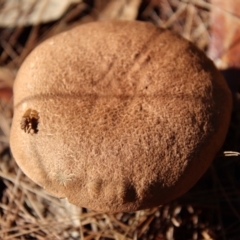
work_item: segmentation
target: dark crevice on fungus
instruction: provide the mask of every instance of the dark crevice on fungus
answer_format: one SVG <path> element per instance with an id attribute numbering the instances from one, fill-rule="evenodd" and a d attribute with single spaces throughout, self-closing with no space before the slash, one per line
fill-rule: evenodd
<path id="1" fill-rule="evenodd" d="M 21 124 L 21 129 L 25 131 L 24 132 L 32 134 L 36 134 L 38 131 L 39 115 L 37 111 L 32 109 L 28 109 L 24 114 L 21 121 L 20 126 Z"/>

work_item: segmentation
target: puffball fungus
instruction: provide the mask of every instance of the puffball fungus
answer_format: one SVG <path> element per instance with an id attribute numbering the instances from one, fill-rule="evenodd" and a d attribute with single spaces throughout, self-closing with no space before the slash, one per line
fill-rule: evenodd
<path id="1" fill-rule="evenodd" d="M 14 85 L 14 116 L 12 124 L 10 142 L 13 155 L 23 172 L 34 181 L 56 197 L 68 199 L 70 203 L 100 211 L 118 212 L 123 211 L 133 211 L 160 205 L 181 195 L 191 188 L 207 169 L 223 143 L 229 126 L 232 104 L 232 99 L 230 91 L 222 76 L 203 52 L 197 49 L 194 45 L 169 31 L 158 28 L 149 23 L 134 21 L 112 21 L 110 22 L 95 22 L 79 26 L 69 31 L 62 33 L 47 40 L 34 49 L 21 66 Z"/>

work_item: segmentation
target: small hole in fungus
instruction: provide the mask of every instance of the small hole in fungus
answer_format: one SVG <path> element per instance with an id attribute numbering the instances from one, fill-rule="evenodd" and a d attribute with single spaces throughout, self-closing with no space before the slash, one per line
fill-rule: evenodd
<path id="1" fill-rule="evenodd" d="M 22 130 L 24 130 L 24 132 L 32 134 L 36 134 L 38 131 L 39 115 L 37 111 L 32 109 L 28 109 L 24 114 L 21 121 L 20 125 Z"/>

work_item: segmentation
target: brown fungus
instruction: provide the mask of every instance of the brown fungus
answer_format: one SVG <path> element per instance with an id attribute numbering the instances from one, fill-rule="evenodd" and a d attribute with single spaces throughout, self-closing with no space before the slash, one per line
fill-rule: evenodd
<path id="1" fill-rule="evenodd" d="M 10 142 L 13 155 L 19 165 L 28 176 L 56 197 L 66 197 L 71 203 L 96 210 L 113 212 L 122 211 L 133 211 L 160 205 L 177 197 L 189 190 L 204 173 L 223 144 L 229 126 L 232 104 L 231 94 L 222 76 L 207 57 L 192 44 L 169 31 L 160 29 L 149 23 L 133 21 L 113 21 L 109 22 L 96 22 L 83 25 L 49 39 L 32 51 L 20 68 L 14 86 L 14 101 L 15 109 L 11 132 Z M 27 109 L 37 109 L 41 118 L 37 134 L 30 135 L 24 132 L 31 132 L 33 119 L 39 119 Z"/>

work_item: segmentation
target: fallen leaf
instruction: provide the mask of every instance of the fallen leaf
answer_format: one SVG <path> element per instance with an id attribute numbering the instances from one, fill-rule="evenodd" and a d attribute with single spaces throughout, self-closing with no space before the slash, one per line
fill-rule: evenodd
<path id="1" fill-rule="evenodd" d="M 56 20 L 60 18 L 64 14 L 71 4 L 78 3 L 82 1 L 80 0 L 34 0 L 6 0 L 3 2 L 3 6 L 0 10 L 0 26 L 5 27 L 13 27 L 20 26 L 35 25 L 40 23 L 44 23 Z"/>
<path id="2" fill-rule="evenodd" d="M 113 1 L 109 1 L 109 2 L 104 9 L 100 12 L 99 17 L 100 20 L 109 20 L 113 19 L 128 20 L 135 20 L 137 16 L 139 7 L 141 3 L 141 0 L 111 0 Z"/>
<path id="3" fill-rule="evenodd" d="M 6 103 L 12 98 L 13 94 L 12 88 L 15 75 L 12 71 L 7 68 L 3 67 L 1 67 L 0 70 L 0 101 L 4 101 L 2 102 Z"/>
<path id="4" fill-rule="evenodd" d="M 211 18 L 210 22 L 211 30 L 211 39 L 209 47 L 208 55 L 215 63 L 220 69 L 235 68 L 240 68 L 240 0 L 211 0 L 212 7 L 211 8 Z"/>

